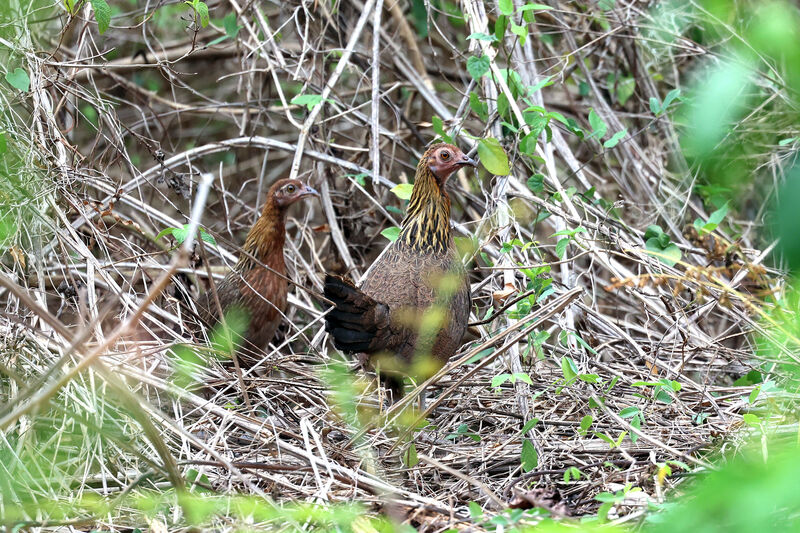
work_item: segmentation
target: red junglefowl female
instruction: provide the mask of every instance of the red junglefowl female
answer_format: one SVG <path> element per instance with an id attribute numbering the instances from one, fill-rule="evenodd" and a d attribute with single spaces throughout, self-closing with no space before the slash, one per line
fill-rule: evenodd
<path id="1" fill-rule="evenodd" d="M 373 266 L 360 289 L 347 280 L 331 275 L 326 275 L 324 292 L 335 308 L 326 315 L 326 329 L 332 336 L 335 347 L 347 353 L 361 353 L 360 362 L 377 370 L 395 402 L 403 396 L 403 376 L 424 380 L 442 367 L 459 348 L 468 323 L 470 304 L 470 287 L 451 235 L 450 217 L 451 203 L 445 188 L 448 176 L 464 165 L 476 166 L 476 162 L 466 156 L 456 146 L 440 143 L 429 148 L 418 163 L 413 190 L 399 236 Z"/>
<path id="2" fill-rule="evenodd" d="M 201 295 L 197 305 L 202 321 L 211 328 L 220 320 L 220 307 L 227 321 L 233 322 L 232 317 L 243 319 L 245 326 L 242 330 L 242 336 L 237 354 L 240 365 L 250 368 L 260 360 L 256 352 L 265 348 L 272 339 L 286 308 L 289 288 L 284 258 L 285 228 L 286 213 L 291 205 L 309 196 L 320 196 L 317 191 L 297 180 L 282 179 L 272 185 L 260 216 L 249 232 L 237 264 L 216 287 L 219 306 L 211 289 Z"/>

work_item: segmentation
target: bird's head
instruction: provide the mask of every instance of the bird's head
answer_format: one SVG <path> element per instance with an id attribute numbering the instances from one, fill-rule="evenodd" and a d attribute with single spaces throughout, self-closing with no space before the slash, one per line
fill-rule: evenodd
<path id="1" fill-rule="evenodd" d="M 315 196 L 319 197 L 319 193 L 313 188 L 296 179 L 282 179 L 274 183 L 269 192 L 269 198 L 277 207 L 286 208 L 300 200 L 309 196 Z"/>
<path id="2" fill-rule="evenodd" d="M 421 160 L 421 164 L 427 165 L 427 167 L 436 178 L 440 185 L 444 184 L 451 174 L 463 166 L 477 166 L 476 162 L 467 156 L 457 147 L 450 144 L 443 143 L 439 143 L 432 146 L 426 151 Z"/>

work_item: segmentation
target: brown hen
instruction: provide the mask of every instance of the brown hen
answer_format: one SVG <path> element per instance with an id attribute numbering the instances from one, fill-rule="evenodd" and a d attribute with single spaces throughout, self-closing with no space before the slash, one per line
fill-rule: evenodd
<path id="1" fill-rule="evenodd" d="M 470 304 L 470 287 L 451 235 L 450 217 L 451 203 L 445 187 L 448 177 L 461 166 L 477 164 L 454 146 L 442 143 L 429 148 L 418 163 L 413 190 L 399 236 L 373 265 L 360 289 L 348 280 L 327 274 L 325 281 L 325 296 L 334 303 L 334 309 L 326 315 L 326 329 L 331 335 L 336 348 L 348 353 L 361 353 L 361 363 L 377 370 L 396 402 L 403 394 L 403 376 L 409 376 L 416 380 L 425 379 L 442 367 L 459 348 L 467 327 Z"/>
<path id="2" fill-rule="evenodd" d="M 216 287 L 219 306 L 211 289 L 201 295 L 197 304 L 201 319 L 210 328 L 220 321 L 220 307 L 226 320 L 234 316 L 244 323 L 242 338 L 236 339 L 241 345 L 237 353 L 239 362 L 243 367 L 250 367 L 258 362 L 257 351 L 264 349 L 273 338 L 286 308 L 289 288 L 284 257 L 285 223 L 288 207 L 308 196 L 320 196 L 317 191 L 297 180 L 283 179 L 273 184 L 269 191 L 261 215 L 248 233 L 237 264 Z"/>

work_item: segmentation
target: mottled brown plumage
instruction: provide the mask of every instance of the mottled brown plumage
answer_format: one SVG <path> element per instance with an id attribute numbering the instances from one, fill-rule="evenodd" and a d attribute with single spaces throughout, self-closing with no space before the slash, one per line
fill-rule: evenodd
<path id="1" fill-rule="evenodd" d="M 335 308 L 326 317 L 326 329 L 331 333 L 335 347 L 349 353 L 362 353 L 362 363 L 379 370 L 382 378 L 390 388 L 395 401 L 403 395 L 402 379 L 405 374 L 418 379 L 427 378 L 444 365 L 458 349 L 467 327 L 470 303 L 469 284 L 454 245 L 450 224 L 450 199 L 444 188 L 448 177 L 461 166 L 476 164 L 455 147 L 444 143 L 434 145 L 425 152 L 418 165 L 413 190 L 399 236 L 373 266 L 360 289 L 344 278 L 328 275 L 325 281 L 325 296 L 335 303 Z"/>
<path id="2" fill-rule="evenodd" d="M 211 328 L 219 321 L 220 306 L 226 318 L 236 312 L 243 312 L 248 324 L 243 336 L 238 354 L 239 363 L 246 367 L 253 366 L 259 359 L 253 351 L 264 349 L 272 339 L 278 327 L 287 304 L 289 285 L 286 279 L 286 268 L 284 259 L 285 221 L 288 208 L 296 202 L 309 196 L 319 196 L 317 191 L 297 180 L 281 179 L 270 188 L 261 214 L 247 235 L 242 253 L 236 265 L 215 288 L 220 302 L 218 306 L 211 290 L 202 294 L 196 306 L 204 323 Z"/>

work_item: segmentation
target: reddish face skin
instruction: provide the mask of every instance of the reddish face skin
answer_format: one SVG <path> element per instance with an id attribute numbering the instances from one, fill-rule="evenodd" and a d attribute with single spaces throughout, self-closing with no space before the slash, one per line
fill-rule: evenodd
<path id="1" fill-rule="evenodd" d="M 298 180 L 292 179 L 283 179 L 276 182 L 270 189 L 270 194 L 277 206 L 285 208 L 306 197 L 311 196 L 315 196 L 319 197 L 319 193 L 313 188 Z"/>
<path id="2" fill-rule="evenodd" d="M 463 166 L 471 166 L 476 167 L 477 163 L 472 159 L 468 157 L 458 148 L 449 144 L 441 143 L 435 145 L 429 149 L 430 155 L 428 161 L 428 166 L 440 183 L 444 183 L 451 174 Z"/>

